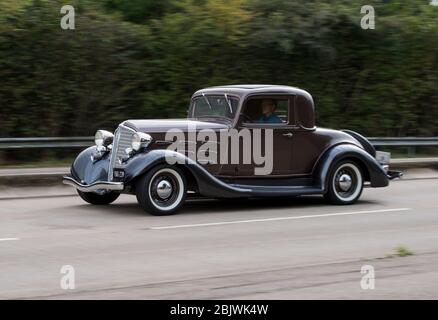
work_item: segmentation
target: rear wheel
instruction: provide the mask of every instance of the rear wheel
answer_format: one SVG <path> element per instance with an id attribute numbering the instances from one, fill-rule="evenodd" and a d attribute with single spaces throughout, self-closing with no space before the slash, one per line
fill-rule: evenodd
<path id="1" fill-rule="evenodd" d="M 181 208 L 186 198 L 187 190 L 187 185 L 185 177 L 182 171 L 178 168 L 168 165 L 161 165 L 152 169 L 137 181 L 136 186 L 136 192 L 137 200 L 144 210 L 154 215 L 171 215 Z"/>
<path id="2" fill-rule="evenodd" d="M 112 192 L 105 192 L 101 193 L 91 192 L 84 192 L 77 190 L 78 193 L 81 198 L 88 203 L 95 205 L 106 205 L 111 203 L 115 201 L 120 195 L 120 193 Z"/>
<path id="3" fill-rule="evenodd" d="M 359 166 L 354 162 L 346 160 L 338 163 L 333 169 L 329 176 L 328 187 L 327 193 L 323 196 L 330 202 L 334 204 L 346 205 L 355 203 L 359 198 L 362 192 L 364 179 L 363 178 L 363 174 Z"/>

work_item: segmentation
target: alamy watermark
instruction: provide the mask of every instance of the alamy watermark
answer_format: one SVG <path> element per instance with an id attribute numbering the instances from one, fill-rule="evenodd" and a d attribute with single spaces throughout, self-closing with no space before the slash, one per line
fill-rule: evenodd
<path id="1" fill-rule="evenodd" d="M 375 11 L 373 6 L 369 5 L 364 5 L 363 7 L 362 5 L 360 12 L 364 15 L 361 20 L 360 24 L 362 29 L 366 30 L 370 29 L 374 30 L 375 28 Z"/>
<path id="2" fill-rule="evenodd" d="M 235 129 L 225 129 L 217 131 L 210 129 L 197 130 L 195 125 L 189 123 L 187 133 L 180 129 L 172 129 L 167 131 L 165 137 L 165 141 L 173 141 L 166 149 L 173 152 L 166 155 L 166 159 L 167 163 L 172 165 L 176 163 L 183 164 L 189 160 L 203 164 L 241 164 L 254 165 L 254 175 L 268 175 L 272 173 L 274 156 L 273 143 L 273 129 L 265 128 L 243 129 L 239 130 Z M 176 157 L 174 152 L 182 154 L 186 157 Z"/>
<path id="3" fill-rule="evenodd" d="M 361 268 L 361 274 L 363 275 L 360 282 L 360 285 L 363 290 L 374 290 L 375 288 L 375 271 L 373 266 L 371 265 L 363 265 Z"/>
<path id="4" fill-rule="evenodd" d="M 60 27 L 64 30 L 75 30 L 75 10 L 73 6 L 71 5 L 65 5 L 61 7 L 60 13 L 65 15 L 61 18 L 60 24 Z"/>
<path id="5" fill-rule="evenodd" d="M 73 266 L 69 265 L 63 265 L 61 268 L 60 272 L 62 275 L 60 282 L 60 285 L 61 289 L 66 290 L 72 290 L 76 288 L 75 281 L 75 270 Z"/>

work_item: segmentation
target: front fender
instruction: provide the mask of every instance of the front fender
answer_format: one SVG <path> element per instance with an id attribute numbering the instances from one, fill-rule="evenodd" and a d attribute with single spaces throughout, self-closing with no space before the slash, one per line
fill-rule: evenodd
<path id="1" fill-rule="evenodd" d="M 96 146 L 92 146 L 82 151 L 76 158 L 71 168 L 71 174 L 75 179 L 83 184 L 89 185 L 98 181 L 108 181 L 109 155 L 107 153 L 104 157 L 97 161 L 93 161 L 91 157 L 97 150 Z"/>
<path id="2" fill-rule="evenodd" d="M 315 183 L 326 192 L 328 185 L 328 177 L 333 167 L 340 161 L 346 159 L 351 159 L 360 163 L 363 169 L 367 170 L 367 173 L 372 187 L 385 187 L 390 183 L 384 170 L 378 162 L 366 151 L 352 144 L 341 144 L 333 147 L 326 151 L 318 162 L 314 175 Z"/>
<path id="3" fill-rule="evenodd" d="M 252 190 L 234 187 L 223 182 L 212 175 L 199 164 L 180 153 L 164 149 L 160 149 L 138 154 L 129 160 L 125 168 L 125 184 L 134 184 L 135 180 L 156 165 L 170 163 L 168 164 L 185 167 L 192 174 L 196 181 L 200 194 L 210 197 L 218 197 L 235 198 L 248 196 Z"/>

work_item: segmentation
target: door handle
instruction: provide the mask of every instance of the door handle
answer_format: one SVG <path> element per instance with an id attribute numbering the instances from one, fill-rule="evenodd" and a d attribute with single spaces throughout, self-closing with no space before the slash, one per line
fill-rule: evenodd
<path id="1" fill-rule="evenodd" d="M 290 133 L 284 133 L 283 136 L 290 138 L 294 137 L 293 136 L 293 133 L 289 132 Z"/>

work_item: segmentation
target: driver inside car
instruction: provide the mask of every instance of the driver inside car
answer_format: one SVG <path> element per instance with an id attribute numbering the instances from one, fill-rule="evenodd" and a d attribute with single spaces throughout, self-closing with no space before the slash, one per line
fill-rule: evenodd
<path id="1" fill-rule="evenodd" d="M 261 104 L 263 116 L 259 119 L 258 123 L 282 123 L 283 121 L 279 118 L 277 114 L 275 114 L 276 106 L 274 100 L 270 99 L 264 99 Z"/>

